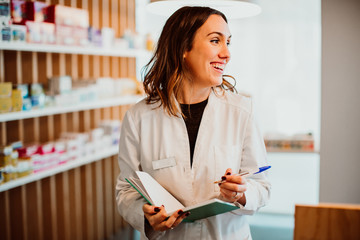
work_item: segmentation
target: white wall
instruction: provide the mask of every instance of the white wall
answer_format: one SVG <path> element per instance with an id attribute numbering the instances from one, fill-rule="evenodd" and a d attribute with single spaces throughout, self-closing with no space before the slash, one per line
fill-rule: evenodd
<path id="1" fill-rule="evenodd" d="M 288 1 L 276 0 L 258 2 L 264 11 L 254 18 L 235 20 L 230 20 L 230 29 L 233 35 L 233 42 L 230 47 L 232 58 L 227 68 L 227 73 L 235 76 L 238 81 L 238 89 L 252 94 L 255 100 L 260 125 L 264 133 L 278 132 L 290 135 L 298 133 L 312 132 L 319 144 L 320 128 L 320 45 L 321 41 L 320 34 L 320 1 L 302 1 L 301 5 L 297 0 Z"/>
<path id="2" fill-rule="evenodd" d="M 360 203 L 360 84 L 360 2 L 356 0 L 339 1 L 333 0 L 324 0 L 322 3 L 322 83 L 321 114 L 320 191 L 320 202 Z"/>

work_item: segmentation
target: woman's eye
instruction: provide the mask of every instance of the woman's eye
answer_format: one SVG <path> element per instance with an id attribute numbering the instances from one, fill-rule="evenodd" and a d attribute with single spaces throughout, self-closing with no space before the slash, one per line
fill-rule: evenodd
<path id="1" fill-rule="evenodd" d="M 232 44 L 229 42 L 227 42 L 227 46 L 230 46 Z"/>
<path id="2" fill-rule="evenodd" d="M 213 43 L 219 43 L 219 40 L 218 39 L 214 39 L 210 41 Z"/>

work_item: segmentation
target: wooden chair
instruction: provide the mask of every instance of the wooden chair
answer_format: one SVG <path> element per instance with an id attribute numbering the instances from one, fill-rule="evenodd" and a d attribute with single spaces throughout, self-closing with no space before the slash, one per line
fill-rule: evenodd
<path id="1" fill-rule="evenodd" d="M 295 205 L 295 217 L 294 240 L 360 240 L 360 205 L 334 204 L 321 204 L 317 205 Z"/>

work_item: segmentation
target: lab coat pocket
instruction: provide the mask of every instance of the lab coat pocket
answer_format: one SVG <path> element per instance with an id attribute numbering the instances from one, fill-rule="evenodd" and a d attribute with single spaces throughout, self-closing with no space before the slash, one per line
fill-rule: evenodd
<path id="1" fill-rule="evenodd" d="M 159 169 L 171 167 L 176 166 L 176 162 L 175 157 L 171 157 L 169 158 L 157 160 L 152 161 L 152 164 L 153 170 L 157 170 Z"/>
<path id="2" fill-rule="evenodd" d="M 214 181 L 216 181 L 220 179 L 225 173 L 226 169 L 231 168 L 233 173 L 238 173 L 239 170 L 241 166 L 241 155 L 242 149 L 240 145 L 222 145 L 218 146 L 214 146 L 215 170 Z M 219 188 L 217 184 L 215 184 L 215 191 L 219 193 Z"/>

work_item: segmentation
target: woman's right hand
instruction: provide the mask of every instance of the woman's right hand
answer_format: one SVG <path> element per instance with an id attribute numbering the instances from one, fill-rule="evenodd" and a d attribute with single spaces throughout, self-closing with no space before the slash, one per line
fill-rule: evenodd
<path id="1" fill-rule="evenodd" d="M 181 209 L 175 212 L 169 217 L 168 218 L 167 213 L 165 210 L 164 206 L 159 207 L 148 205 L 150 204 L 144 204 L 143 207 L 144 216 L 146 217 L 149 223 L 155 231 L 164 231 L 175 228 L 177 226 L 182 222 L 185 217 L 189 216 L 189 212 L 184 213 Z"/>

